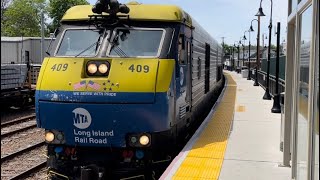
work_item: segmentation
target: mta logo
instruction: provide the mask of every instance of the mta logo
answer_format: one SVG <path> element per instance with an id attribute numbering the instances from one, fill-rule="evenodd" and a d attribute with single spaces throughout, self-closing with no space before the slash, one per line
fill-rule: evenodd
<path id="1" fill-rule="evenodd" d="M 81 114 L 74 113 L 74 124 L 77 124 L 88 123 L 88 116 Z"/>
<path id="2" fill-rule="evenodd" d="M 91 124 L 91 120 L 92 121 L 90 113 L 85 109 L 81 108 L 78 108 L 72 111 L 73 113 L 73 122 L 74 126 L 80 129 L 84 129 L 88 128 Z"/>

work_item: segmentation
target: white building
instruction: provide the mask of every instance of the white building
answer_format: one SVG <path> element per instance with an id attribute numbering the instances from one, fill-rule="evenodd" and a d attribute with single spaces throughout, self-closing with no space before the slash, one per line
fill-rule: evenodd
<path id="1" fill-rule="evenodd" d="M 5 64 L 14 63 L 14 64 L 25 63 L 25 51 L 29 51 L 29 57 L 32 64 L 42 64 L 41 53 L 41 38 L 39 37 L 1 37 L 1 64 Z M 45 38 L 44 45 L 45 49 L 44 47 L 43 53 L 45 57 L 48 56 L 45 52 L 50 43 L 51 39 L 52 38 Z"/>

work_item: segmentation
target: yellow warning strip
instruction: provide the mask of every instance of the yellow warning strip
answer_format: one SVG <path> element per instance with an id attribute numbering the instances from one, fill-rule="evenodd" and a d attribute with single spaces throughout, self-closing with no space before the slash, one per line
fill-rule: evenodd
<path id="1" fill-rule="evenodd" d="M 227 86 L 225 90 L 225 94 L 208 124 L 197 140 L 177 171 L 176 172 L 173 177 L 174 180 L 187 179 L 218 179 L 221 170 L 230 130 L 234 114 L 236 94 L 236 83 L 233 79 L 230 74 L 224 73 L 225 76 L 228 82 Z"/>

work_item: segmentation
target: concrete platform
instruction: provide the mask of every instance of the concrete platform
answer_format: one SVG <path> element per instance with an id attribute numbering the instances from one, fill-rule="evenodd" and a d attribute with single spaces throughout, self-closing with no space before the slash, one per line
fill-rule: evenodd
<path id="1" fill-rule="evenodd" d="M 280 150 L 280 137 L 281 115 L 271 113 L 271 109 L 273 104 L 273 100 L 263 100 L 264 90 L 260 87 L 253 86 L 253 81 L 249 81 L 238 74 L 234 72 L 226 71 L 228 82 L 227 87 L 221 100 L 209 115 L 182 151 L 173 161 L 161 177 L 160 179 L 208 179 L 231 180 L 291 180 L 291 169 L 287 167 L 279 167 L 282 160 L 282 153 Z M 224 122 L 233 122 L 222 126 L 218 123 L 222 118 Z M 220 136 L 221 134 L 225 135 L 218 141 L 211 138 Z M 219 148 L 208 150 L 213 146 L 217 146 Z M 223 133 L 227 130 L 227 134 Z"/>
<path id="2" fill-rule="evenodd" d="M 285 167 L 279 167 L 282 160 L 282 153 L 280 150 L 280 140 L 281 114 L 275 114 L 270 112 L 273 105 L 273 100 L 263 100 L 264 91 L 263 88 L 253 86 L 253 82 L 241 77 L 241 75 L 234 72 L 230 73 L 237 84 L 237 92 L 235 108 L 235 112 L 232 130 L 229 138 L 222 168 L 220 173 L 219 180 L 271 180 L 291 180 L 291 168 Z"/>

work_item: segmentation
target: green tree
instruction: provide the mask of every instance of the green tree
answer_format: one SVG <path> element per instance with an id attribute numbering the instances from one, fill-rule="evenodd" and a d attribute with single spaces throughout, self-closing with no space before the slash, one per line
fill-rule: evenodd
<path id="1" fill-rule="evenodd" d="M 50 26 L 49 27 L 51 32 L 53 32 L 59 25 L 60 21 L 67 10 L 71 7 L 77 5 L 83 5 L 90 4 L 85 0 L 49 0 L 49 7 L 48 9 L 50 18 L 52 19 L 52 22 Z"/>
<path id="2" fill-rule="evenodd" d="M 4 17 L 4 12 L 6 11 L 9 6 L 11 2 L 11 0 L 1 0 L 1 27 L 4 27 L 4 23 L 6 20 L 5 15 Z M 1 28 L 1 36 L 5 35 L 4 34 L 4 28 Z"/>
<path id="3" fill-rule="evenodd" d="M 230 46 L 227 44 L 222 44 L 225 54 L 227 55 L 232 53 L 232 46 Z"/>
<path id="4" fill-rule="evenodd" d="M 10 1 L 12 0 L 1 0 L 1 24 L 3 22 L 4 18 L 4 13 L 10 4 Z"/>
<path id="5" fill-rule="evenodd" d="M 8 36 L 28 36 L 32 37 L 36 36 L 40 36 L 40 28 L 41 30 L 40 21 L 40 15 L 43 8 L 44 10 L 45 4 L 45 0 L 13 0 L 7 8 L 3 15 L 4 22 L 3 20 L 2 24 L 2 28 L 1 35 Z"/>
<path id="6" fill-rule="evenodd" d="M 276 49 L 276 45 L 271 44 L 271 49 Z"/>

